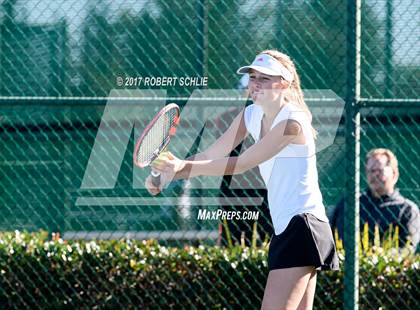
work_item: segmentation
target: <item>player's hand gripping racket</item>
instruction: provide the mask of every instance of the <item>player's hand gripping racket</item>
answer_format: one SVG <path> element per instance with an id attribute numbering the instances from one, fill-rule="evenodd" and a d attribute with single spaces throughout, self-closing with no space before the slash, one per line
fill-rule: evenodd
<path id="1" fill-rule="evenodd" d="M 180 117 L 180 110 L 178 105 L 174 103 L 171 103 L 160 110 L 157 114 L 147 126 L 138 140 L 135 146 L 133 157 L 134 164 L 139 167 L 143 168 L 150 165 L 165 149 L 169 143 L 171 138 L 176 133 L 176 128 L 179 123 Z M 160 185 L 160 174 L 152 170 L 151 174 L 152 176 L 152 184 L 158 188 Z"/>

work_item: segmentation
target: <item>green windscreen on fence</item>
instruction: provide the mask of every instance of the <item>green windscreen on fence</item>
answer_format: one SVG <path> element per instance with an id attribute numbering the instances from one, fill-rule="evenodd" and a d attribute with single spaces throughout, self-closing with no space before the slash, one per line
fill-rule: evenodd
<path id="1" fill-rule="evenodd" d="M 235 72 L 239 66 L 249 63 L 257 52 L 270 48 L 276 48 L 290 55 L 295 62 L 304 89 L 330 89 L 343 98 L 346 92 L 346 28 L 347 9 L 345 3 L 340 1 L 269 2 L 262 4 L 240 1 L 175 1 L 170 5 L 164 1 L 136 1 L 119 4 L 109 1 L 65 1 L 24 2 L 3 1 L 0 37 L 0 97 L 23 96 L 107 97 L 112 89 L 156 88 L 137 81 L 141 77 L 208 77 L 208 82 L 204 88 L 242 88 L 245 82 Z M 16 228 L 62 230 L 78 190 L 103 112 L 105 100 L 100 105 L 74 99 L 65 104 L 33 104 L 29 101 L 19 107 L 12 101 L 2 105 L 3 167 L 3 226 L 8 229 Z M 402 7 L 381 1 L 362 4 L 362 70 L 361 97 L 414 99 L 418 96 L 419 63 L 415 56 L 416 45 L 414 35 L 399 34 L 412 24 L 412 18 L 416 13 L 408 4 Z M 402 111 L 380 108 L 367 110 L 362 123 L 362 155 L 374 147 L 390 147 L 400 159 L 401 171 L 418 172 L 412 169 L 418 134 L 418 117 L 416 108 Z M 318 155 L 320 182 L 328 212 L 340 198 L 344 185 L 343 173 L 344 143 L 343 127 L 340 127 L 333 145 Z M 125 216 L 110 216 L 105 226 L 129 229 L 176 229 L 177 224 L 170 224 L 175 217 L 173 208 L 161 210 L 163 225 L 135 224 Z M 416 175 L 402 173 L 399 185 L 408 198 L 417 201 Z M 130 187 L 132 168 L 127 150 L 118 185 L 123 191 Z M 193 90 L 204 86 L 181 86 L 177 84 L 164 87 L 168 96 L 190 96 Z M 93 230 L 103 228 L 80 217 L 80 225 Z M 121 225 L 112 224 L 120 219 Z"/>

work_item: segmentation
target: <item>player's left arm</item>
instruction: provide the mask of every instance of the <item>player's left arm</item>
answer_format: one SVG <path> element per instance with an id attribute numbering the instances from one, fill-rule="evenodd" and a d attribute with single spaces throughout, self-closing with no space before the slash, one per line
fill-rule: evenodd
<path id="1" fill-rule="evenodd" d="M 172 159 L 166 158 L 156 161 L 152 167 L 162 173 L 172 174 L 175 173 L 174 179 L 190 178 L 202 175 L 212 176 L 240 174 L 255 167 L 261 163 L 268 160 L 277 154 L 289 144 L 298 141 L 302 141 L 303 134 L 301 126 L 297 121 L 291 120 L 286 120 L 278 124 L 263 137 L 260 141 L 253 145 L 240 155 L 235 157 L 228 157 L 220 159 L 214 159 L 198 161 L 190 161 L 186 160 L 182 161 L 176 158 L 172 157 Z"/>

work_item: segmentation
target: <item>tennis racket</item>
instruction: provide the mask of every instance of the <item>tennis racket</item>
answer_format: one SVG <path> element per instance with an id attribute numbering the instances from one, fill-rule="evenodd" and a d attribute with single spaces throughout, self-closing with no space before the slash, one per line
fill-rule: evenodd
<path id="1" fill-rule="evenodd" d="M 169 143 L 171 138 L 175 133 L 180 120 L 180 110 L 178 104 L 172 103 L 163 107 L 146 127 L 137 142 L 134 149 L 133 160 L 135 165 L 141 168 L 144 168 L 150 165 L 165 149 Z M 160 174 L 152 170 L 151 174 L 152 176 L 152 184 L 158 188 L 160 184 Z"/>

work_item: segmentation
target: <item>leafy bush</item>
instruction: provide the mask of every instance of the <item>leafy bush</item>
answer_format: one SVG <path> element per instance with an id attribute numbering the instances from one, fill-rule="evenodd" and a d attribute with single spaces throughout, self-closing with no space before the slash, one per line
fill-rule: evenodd
<path id="1" fill-rule="evenodd" d="M 46 232 L 34 233 L 22 233 L 17 231 L 13 233 L 4 233 L 0 235 L 0 308 L 115 308 L 167 308 L 180 305 L 190 308 L 194 306 L 220 309 L 232 307 L 237 308 L 259 308 L 265 285 L 268 271 L 267 264 L 267 244 L 259 248 L 253 247 L 234 246 L 227 248 L 212 246 L 187 247 L 181 248 L 160 246 L 156 241 L 134 241 L 130 240 L 110 241 L 64 241 L 56 236 L 51 240 Z M 408 253 L 401 255 L 394 249 L 385 250 L 379 248 L 361 256 L 360 281 L 361 303 L 376 308 L 414 308 L 418 299 L 418 275 L 419 257 Z M 319 272 L 315 307 L 321 309 L 337 309 L 343 305 L 343 272 Z"/>

